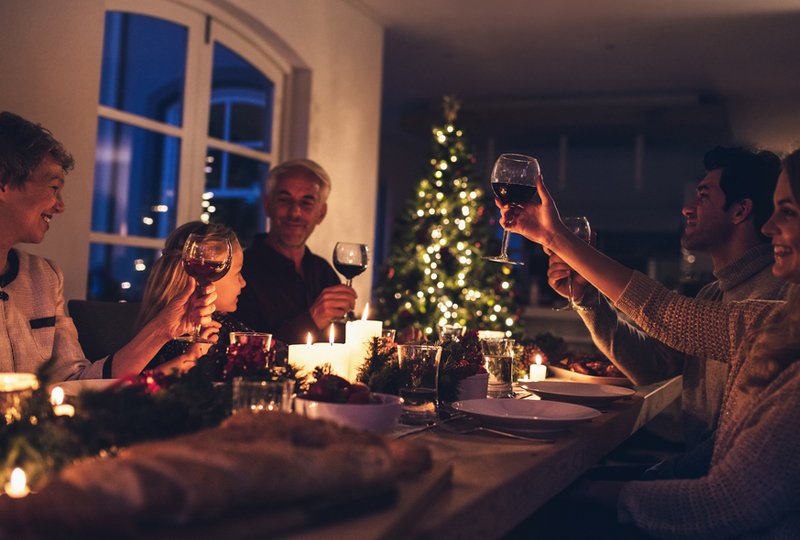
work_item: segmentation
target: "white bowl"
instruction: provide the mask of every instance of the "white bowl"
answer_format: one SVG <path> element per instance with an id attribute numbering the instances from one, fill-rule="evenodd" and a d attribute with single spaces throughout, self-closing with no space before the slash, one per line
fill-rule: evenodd
<path id="1" fill-rule="evenodd" d="M 401 401 L 398 396 L 380 393 L 373 393 L 381 399 L 381 403 L 375 404 L 353 404 L 331 403 L 299 398 L 295 400 L 295 412 L 312 419 L 325 419 L 344 426 L 381 433 L 387 433 L 393 430 L 402 411 Z"/>

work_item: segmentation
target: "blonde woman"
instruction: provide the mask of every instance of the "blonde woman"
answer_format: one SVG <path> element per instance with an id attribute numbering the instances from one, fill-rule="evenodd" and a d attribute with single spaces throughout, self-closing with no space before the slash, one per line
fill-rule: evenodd
<path id="1" fill-rule="evenodd" d="M 572 234 L 562 223 L 557 209 L 540 176 L 536 183 L 542 202 L 518 207 L 501 207 L 503 227 L 535 241 L 559 256 L 651 335 L 684 353 L 710 357 L 730 362 L 730 369 L 708 474 L 698 478 L 595 484 L 596 500 L 615 506 L 620 523 L 634 525 L 652 536 L 668 538 L 726 538 L 730 537 L 800 538 L 800 413 L 800 249 L 800 149 L 785 158 L 774 194 L 774 213 L 761 230 L 771 238 L 775 257 L 772 274 L 793 284 L 785 302 L 756 300 L 719 304 L 679 296 L 639 273 L 618 264 Z"/>
<path id="2" fill-rule="evenodd" d="M 219 340 L 214 345 L 194 344 L 176 340 L 166 343 L 145 369 L 157 369 L 168 372 L 174 369 L 185 371 L 192 367 L 200 357 L 210 352 L 221 361 L 228 344 L 228 336 L 231 331 L 249 331 L 249 329 L 230 315 L 237 308 L 238 298 L 246 283 L 241 274 L 243 259 L 243 250 L 233 230 L 223 224 L 205 224 L 199 221 L 193 221 L 180 226 L 167 238 L 162 254 L 153 266 L 145 288 L 141 309 L 136 324 L 136 328 L 143 328 L 185 287 L 190 278 L 183 269 L 181 258 L 184 243 L 191 233 L 225 237 L 230 241 L 233 249 L 230 269 L 223 277 L 214 283 L 217 295 L 214 305 L 216 309 L 211 323 L 203 328 L 203 337 Z"/>

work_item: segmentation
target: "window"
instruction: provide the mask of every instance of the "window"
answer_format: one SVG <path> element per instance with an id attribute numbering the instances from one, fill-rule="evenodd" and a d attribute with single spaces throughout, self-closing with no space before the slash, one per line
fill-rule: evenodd
<path id="1" fill-rule="evenodd" d="M 118 2 L 106 13 L 91 223 L 88 298 L 107 300 L 140 300 L 148 270 L 159 254 L 165 238 L 179 224 L 192 220 L 216 221 L 232 225 L 245 244 L 265 227 L 265 218 L 261 201 L 263 180 L 279 151 L 281 99 L 287 70 L 254 45 L 214 18 L 169 2 L 138 3 Z"/>

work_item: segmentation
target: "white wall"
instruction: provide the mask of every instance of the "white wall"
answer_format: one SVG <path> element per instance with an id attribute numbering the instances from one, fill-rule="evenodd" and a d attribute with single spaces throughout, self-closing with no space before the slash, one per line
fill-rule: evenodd
<path id="1" fill-rule="evenodd" d="M 336 240 L 351 240 L 374 244 L 383 45 L 383 27 L 344 0 L 231 0 L 251 21 L 268 28 L 290 53 L 289 63 L 300 62 L 311 74 L 311 106 L 307 157 L 319 161 L 331 174 L 334 185 L 329 202 L 329 216 L 314 234 L 309 247 L 328 259 Z M 98 93 L 101 64 L 104 6 L 103 0 L 1 0 L 0 5 L 0 110 L 9 110 L 47 126 L 76 157 L 77 167 L 68 177 L 65 193 L 66 213 L 54 219 L 44 244 L 23 248 L 55 259 L 66 272 L 66 298 L 85 298 Z M 372 280 L 366 274 L 355 281 L 361 301 L 368 299 Z M 225 10 L 225 3 L 200 0 L 182 0 L 186 4 Z"/>

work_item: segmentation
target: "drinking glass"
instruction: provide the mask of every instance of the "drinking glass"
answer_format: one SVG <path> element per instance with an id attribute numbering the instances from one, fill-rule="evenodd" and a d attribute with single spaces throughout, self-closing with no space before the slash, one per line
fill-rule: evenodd
<path id="1" fill-rule="evenodd" d="M 591 230 L 589 222 L 587 218 L 582 215 L 577 217 L 567 217 L 563 219 L 564 224 L 578 237 L 588 243 L 591 241 Z M 556 309 L 556 311 L 573 310 L 584 311 L 588 308 L 579 305 L 575 302 L 573 294 L 572 281 L 573 271 L 567 276 L 568 294 L 568 300 L 566 305 Z"/>
<path id="2" fill-rule="evenodd" d="M 346 283 L 348 287 L 352 287 L 352 279 L 366 270 L 369 263 L 369 253 L 368 246 L 364 244 L 345 242 L 337 242 L 333 252 L 333 261 L 335 269 L 347 279 Z M 355 319 L 353 312 L 349 311 L 346 316 L 340 319 L 335 319 L 334 322 L 344 322 Z"/>
<path id="3" fill-rule="evenodd" d="M 187 274 L 196 280 L 198 289 L 203 288 L 223 277 L 230 269 L 232 254 L 232 246 L 230 240 L 221 236 L 192 233 L 188 237 L 183 248 L 182 259 L 183 267 Z M 200 336 L 201 326 L 198 322 L 194 327 L 193 332 L 188 335 L 178 337 L 179 340 L 198 343 L 212 343 L 211 341 Z"/>
<path id="4" fill-rule="evenodd" d="M 518 154 L 502 154 L 495 163 L 491 175 L 491 185 L 495 195 L 504 205 L 514 204 L 521 205 L 539 199 L 534 179 L 541 173 L 538 161 L 534 157 Z M 523 261 L 516 261 L 509 258 L 507 252 L 509 236 L 509 232 L 504 230 L 500 255 L 491 257 L 484 257 L 485 260 L 515 265 L 525 265 Z"/>
<path id="5" fill-rule="evenodd" d="M 409 372 L 410 376 L 408 385 L 400 389 L 399 394 L 403 401 L 403 412 L 400 419 L 401 423 L 413 425 L 427 425 L 435 422 L 437 418 L 438 400 L 438 370 L 442 350 L 441 346 L 414 344 L 398 345 L 398 357 L 400 369 Z"/>
<path id="6" fill-rule="evenodd" d="M 292 397 L 294 381 L 287 379 L 261 380 L 250 380 L 239 377 L 233 379 L 232 398 L 232 412 L 243 410 L 258 412 L 272 411 L 291 412 L 292 408 Z"/>
<path id="7" fill-rule="evenodd" d="M 493 398 L 513 398 L 512 381 L 512 373 L 514 349 L 514 339 L 481 339 L 480 342 L 485 361 L 485 368 L 489 375 L 488 388 L 488 397 Z"/>

